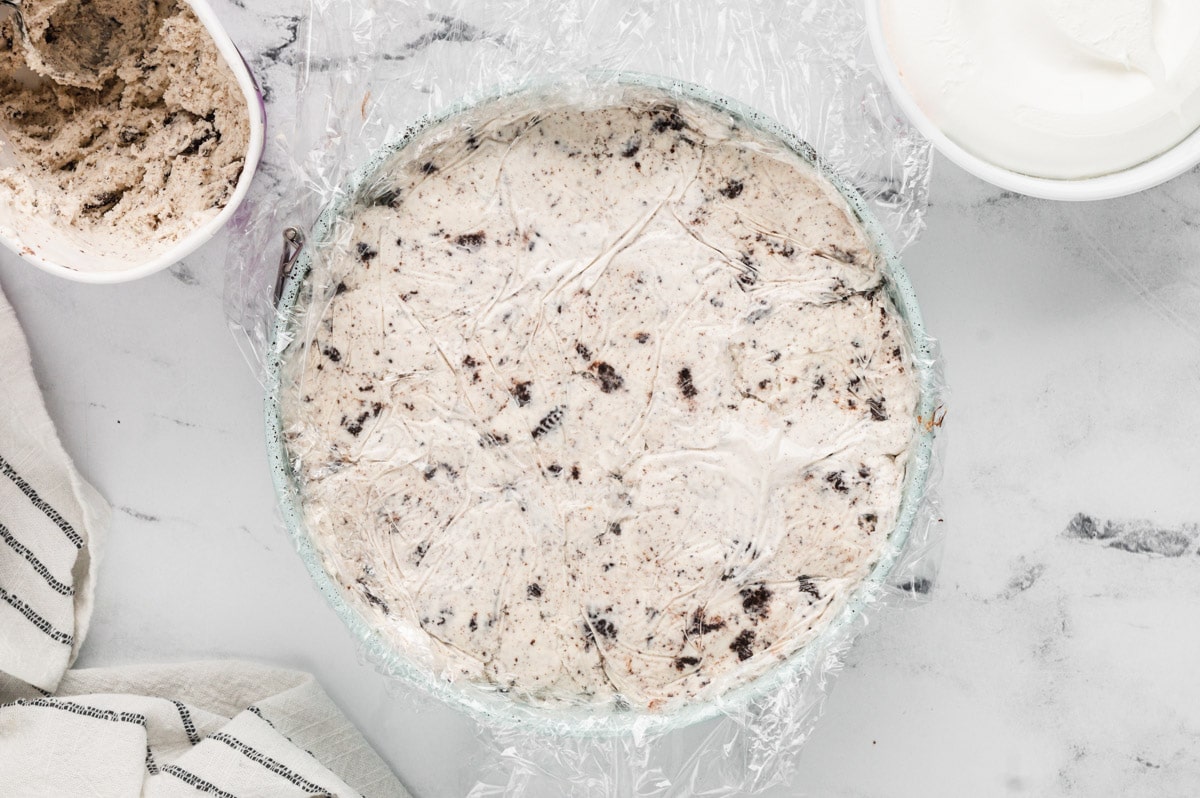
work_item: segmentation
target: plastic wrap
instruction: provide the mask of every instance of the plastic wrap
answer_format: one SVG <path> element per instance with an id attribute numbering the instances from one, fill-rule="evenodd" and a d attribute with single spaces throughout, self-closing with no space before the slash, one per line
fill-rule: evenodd
<path id="1" fill-rule="evenodd" d="M 508 794 L 539 786 L 570 794 L 745 794 L 782 780 L 809 732 L 832 674 L 870 609 L 888 596 L 923 595 L 931 584 L 933 508 L 928 489 L 939 392 L 936 358 L 891 240 L 908 243 L 919 229 L 928 175 L 928 148 L 895 117 L 861 57 L 863 26 L 853 3 L 833 1 L 709 9 L 511 3 L 455 8 L 327 0 L 311 4 L 293 120 L 286 118 L 267 157 L 271 177 L 243 218 L 242 247 L 229 281 L 229 314 L 265 367 L 271 460 L 285 520 L 314 578 L 381 670 L 475 717 L 490 751 L 473 794 Z M 371 566 L 349 573 L 313 533 L 313 506 L 300 475 L 306 455 L 289 426 L 324 358 L 343 373 L 347 365 L 325 312 L 337 296 L 360 296 L 357 279 L 394 261 L 429 264 L 431 255 L 410 243 L 364 240 L 364 214 L 412 202 L 423 175 L 440 171 L 453 144 L 466 163 L 481 130 L 512 152 L 503 125 L 567 104 L 576 109 L 634 108 L 646 98 L 644 126 L 595 158 L 619 159 L 639 149 L 638 133 L 663 132 L 682 149 L 717 138 L 702 117 L 725 120 L 721 135 L 745 127 L 754 141 L 745 149 L 781 159 L 760 165 L 762 180 L 783 179 L 785 156 L 829 189 L 882 271 L 883 291 L 876 291 L 862 258 L 823 238 L 819 256 L 836 272 L 809 297 L 781 297 L 820 308 L 857 302 L 899 325 L 896 361 L 912 369 L 911 395 L 888 394 L 912 425 L 893 500 L 882 519 L 891 533 L 871 551 L 810 634 L 772 653 L 727 641 L 735 679 L 672 695 L 630 689 L 589 694 L 586 675 L 569 690 L 503 681 L 504 673 L 460 674 L 384 629 L 392 616 Z M 430 490 L 466 469 L 374 436 L 368 458 L 423 473 Z M 596 396 L 628 392 L 637 382 L 625 359 L 617 370 L 575 340 L 581 361 L 573 377 Z M 358 396 L 361 418 L 334 401 L 350 454 L 326 467 L 326 474 L 363 455 L 359 437 L 388 406 Z M 731 607 L 755 622 L 780 582 L 738 574 Z M 470 257 L 494 230 L 475 230 L 447 203 L 452 219 L 438 247 Z M 303 230 L 307 240 L 275 311 L 274 286 L 283 229 Z M 519 436 L 497 415 L 470 413 L 480 451 Z M 603 649 L 617 633 L 605 609 L 583 609 L 584 646 Z M 493 364 L 506 336 L 500 329 L 495 352 L 438 352 L 461 387 L 479 357 Z M 504 546 L 520 522 L 494 502 L 486 506 Z M 737 175 L 716 170 L 706 196 L 743 194 Z M 513 230 L 533 251 L 536 222 L 548 218 L 557 199 L 531 219 L 514 219 Z M 523 445 L 558 426 L 566 402 L 547 407 Z M 417 607 L 421 628 L 464 622 L 452 606 L 437 617 Z M 561 600 L 550 579 L 522 584 L 538 602 Z M 661 155 L 666 168 L 689 155 L 648 144 L 644 156 Z M 376 526 L 382 511 L 373 486 L 360 499 Z M 833 472 L 821 475 L 829 495 L 854 493 Z M 397 298 L 388 296 L 363 309 L 369 315 L 395 313 Z M 705 634 L 718 623 L 689 609 L 683 616 Z M 705 657 L 676 651 L 673 666 L 682 673 Z M 766 230 L 761 259 L 777 256 L 778 231 Z M 535 464 L 555 478 L 569 465 L 552 456 Z M 692 402 L 692 371 L 679 368 L 678 391 Z M 717 257 L 756 274 L 747 252 Z M 447 442 L 472 464 L 482 457 L 459 439 Z M 635 187 L 599 193 L 615 209 Z M 801 574 L 795 588 L 801 598 L 822 592 Z M 650 231 L 614 231 L 624 248 Z M 411 405 L 438 396 L 435 388 L 401 397 Z M 513 568 L 538 558 L 509 550 Z M 867 420 L 888 418 L 875 398 L 872 405 Z M 658 329 L 632 337 L 648 347 Z M 794 612 L 792 607 L 769 605 L 776 617 Z M 513 621 L 508 636 L 532 627 Z M 506 291 L 493 289 L 489 311 Z M 621 247 L 604 247 L 607 264 Z M 396 562 L 414 553 L 396 546 Z M 751 539 L 766 550 L 779 542 Z"/>

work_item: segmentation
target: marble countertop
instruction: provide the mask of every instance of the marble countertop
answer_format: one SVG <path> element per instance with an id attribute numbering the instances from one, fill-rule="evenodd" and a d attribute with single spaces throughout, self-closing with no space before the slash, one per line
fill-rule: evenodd
<path id="1" fill-rule="evenodd" d="M 1054 204 L 1004 193 L 937 159 L 925 233 L 904 257 L 930 329 L 941 341 L 950 386 L 941 495 L 945 531 L 941 571 L 924 606 L 882 611 L 852 651 L 790 782 L 768 794 L 828 796 L 1191 796 L 1200 790 L 1200 303 L 1200 169 L 1134 198 L 1086 205 Z M 129 285 L 84 286 L 55 279 L 0 251 L 0 281 L 29 337 L 36 373 L 67 450 L 116 510 L 102 560 L 95 617 L 80 666 L 222 657 L 251 658 L 312 671 L 419 797 L 458 795 L 473 784 L 481 750 L 472 725 L 449 711 L 411 699 L 358 659 L 356 644 L 314 588 L 279 521 L 264 452 L 261 388 L 230 332 L 223 308 L 225 237 L 168 271 Z M 258 9 L 226 0 L 214 5 L 265 84 L 288 79 L 279 58 L 297 38 L 296 0 Z"/>

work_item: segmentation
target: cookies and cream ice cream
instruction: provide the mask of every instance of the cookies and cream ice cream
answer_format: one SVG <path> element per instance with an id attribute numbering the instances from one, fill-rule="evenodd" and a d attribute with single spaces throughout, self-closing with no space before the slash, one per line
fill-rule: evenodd
<path id="1" fill-rule="evenodd" d="M 9 12 L 0 24 L 0 229 L 9 239 L 54 248 L 54 260 L 76 268 L 123 269 L 161 253 L 220 212 L 233 194 L 245 164 L 250 132 L 246 102 L 233 72 L 226 65 L 206 28 L 182 0 L 92 0 L 88 7 L 113 23 L 111 32 L 71 23 L 79 15 L 78 0 L 23 0 L 21 7 L 28 38 L 22 37 L 16 16 Z M 82 63 L 78 72 L 61 73 L 61 65 Z"/>
<path id="2" fill-rule="evenodd" d="M 652 709 L 714 696 L 759 675 L 793 653 L 827 624 L 871 569 L 895 524 L 916 427 L 918 388 L 910 342 L 887 292 L 879 258 L 843 199 L 813 167 L 775 141 L 713 108 L 648 90 L 625 89 L 598 101 L 520 97 L 491 103 L 423 133 L 382 167 L 379 179 L 361 191 L 307 278 L 284 368 L 283 427 L 311 537 L 328 570 L 358 609 L 402 654 L 445 678 L 487 684 L 534 703 L 593 702 Z"/>

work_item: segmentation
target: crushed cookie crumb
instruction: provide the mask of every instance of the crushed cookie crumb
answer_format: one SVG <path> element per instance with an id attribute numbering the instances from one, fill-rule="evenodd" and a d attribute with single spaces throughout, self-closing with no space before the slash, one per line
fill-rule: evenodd
<path id="1" fill-rule="evenodd" d="M 742 180 L 730 179 L 717 191 L 722 195 L 729 199 L 734 199 L 740 195 L 745 187 Z"/>
<path id="2" fill-rule="evenodd" d="M 558 427 L 561 423 L 564 413 L 564 409 L 560 407 L 556 407 L 548 413 L 539 421 L 537 425 L 531 432 L 532 437 L 536 439 L 548 434 Z"/>
<path id="3" fill-rule="evenodd" d="M 614 368 L 606 362 L 596 361 L 589 366 L 590 373 L 599 382 L 602 393 L 611 393 L 620 389 L 624 384 L 624 378 L 618 374 Z"/>
<path id="4" fill-rule="evenodd" d="M 470 252 L 478 251 L 486 241 L 486 234 L 483 230 L 472 233 L 464 234 L 457 236 L 454 240 L 455 245 Z"/>
<path id="5" fill-rule="evenodd" d="M 845 481 L 845 477 L 844 472 L 839 471 L 826 474 L 825 481 L 836 491 L 840 493 L 847 493 L 849 488 Z"/>
<path id="6" fill-rule="evenodd" d="M 523 407 L 529 404 L 532 400 L 532 395 L 530 391 L 531 381 L 513 382 L 509 390 L 510 394 L 516 401 L 519 407 Z"/>
<path id="7" fill-rule="evenodd" d="M 743 600 L 742 605 L 744 612 L 750 617 L 757 620 L 766 618 L 769 614 L 772 593 L 765 585 L 759 584 L 742 589 L 740 593 Z"/>
<path id="8" fill-rule="evenodd" d="M 705 612 L 701 609 L 694 610 L 694 612 L 690 622 L 685 631 L 688 636 L 699 636 L 711 633 L 725 628 L 726 624 L 724 620 L 720 618 L 706 618 Z"/>
<path id="9" fill-rule="evenodd" d="M 377 257 L 379 253 L 378 250 L 372 247 L 365 242 L 358 242 L 356 245 L 356 250 L 358 257 L 361 262 L 366 263 Z"/>
<path id="10" fill-rule="evenodd" d="M 756 634 L 753 630 L 744 629 L 739 634 L 729 646 L 730 650 L 734 651 L 740 661 L 745 661 L 753 656 L 752 646 L 755 640 Z"/>
<path id="11" fill-rule="evenodd" d="M 677 384 L 684 397 L 690 399 L 694 398 L 698 395 L 698 391 L 694 385 L 692 373 L 689 367 L 685 367 L 679 370 L 677 377 Z"/>

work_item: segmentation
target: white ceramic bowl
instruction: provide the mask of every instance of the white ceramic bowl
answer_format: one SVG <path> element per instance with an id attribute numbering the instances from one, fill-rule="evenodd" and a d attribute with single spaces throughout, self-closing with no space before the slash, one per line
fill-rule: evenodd
<path id="1" fill-rule="evenodd" d="M 55 255 L 50 247 L 42 247 L 39 242 L 22 240 L 16 232 L 0 229 L 0 243 L 28 262 L 46 272 L 78 282 L 97 284 L 120 283 L 140 278 L 159 271 L 181 260 L 211 239 L 226 223 L 246 196 L 264 148 L 265 109 L 260 90 L 244 59 L 205 0 L 184 0 L 212 37 L 223 59 L 235 76 L 246 103 L 250 129 L 249 141 L 242 173 L 231 197 L 219 213 L 192 231 L 172 246 L 152 258 L 122 269 L 115 269 L 91 258 L 87 253 L 72 254 L 70 265 L 64 262 L 67 258 Z"/>
<path id="2" fill-rule="evenodd" d="M 1022 194 L 1045 199 L 1073 201 L 1101 200 L 1133 194 L 1163 183 L 1200 164 L 1200 129 L 1170 149 L 1137 165 L 1118 172 L 1084 179 L 1055 179 L 1035 177 L 999 167 L 972 154 L 950 139 L 922 110 L 905 84 L 887 48 L 880 12 L 880 0 L 865 0 L 867 29 L 873 51 L 883 77 L 895 100 L 913 125 L 932 142 L 939 152 L 966 171 L 999 187 Z"/>

